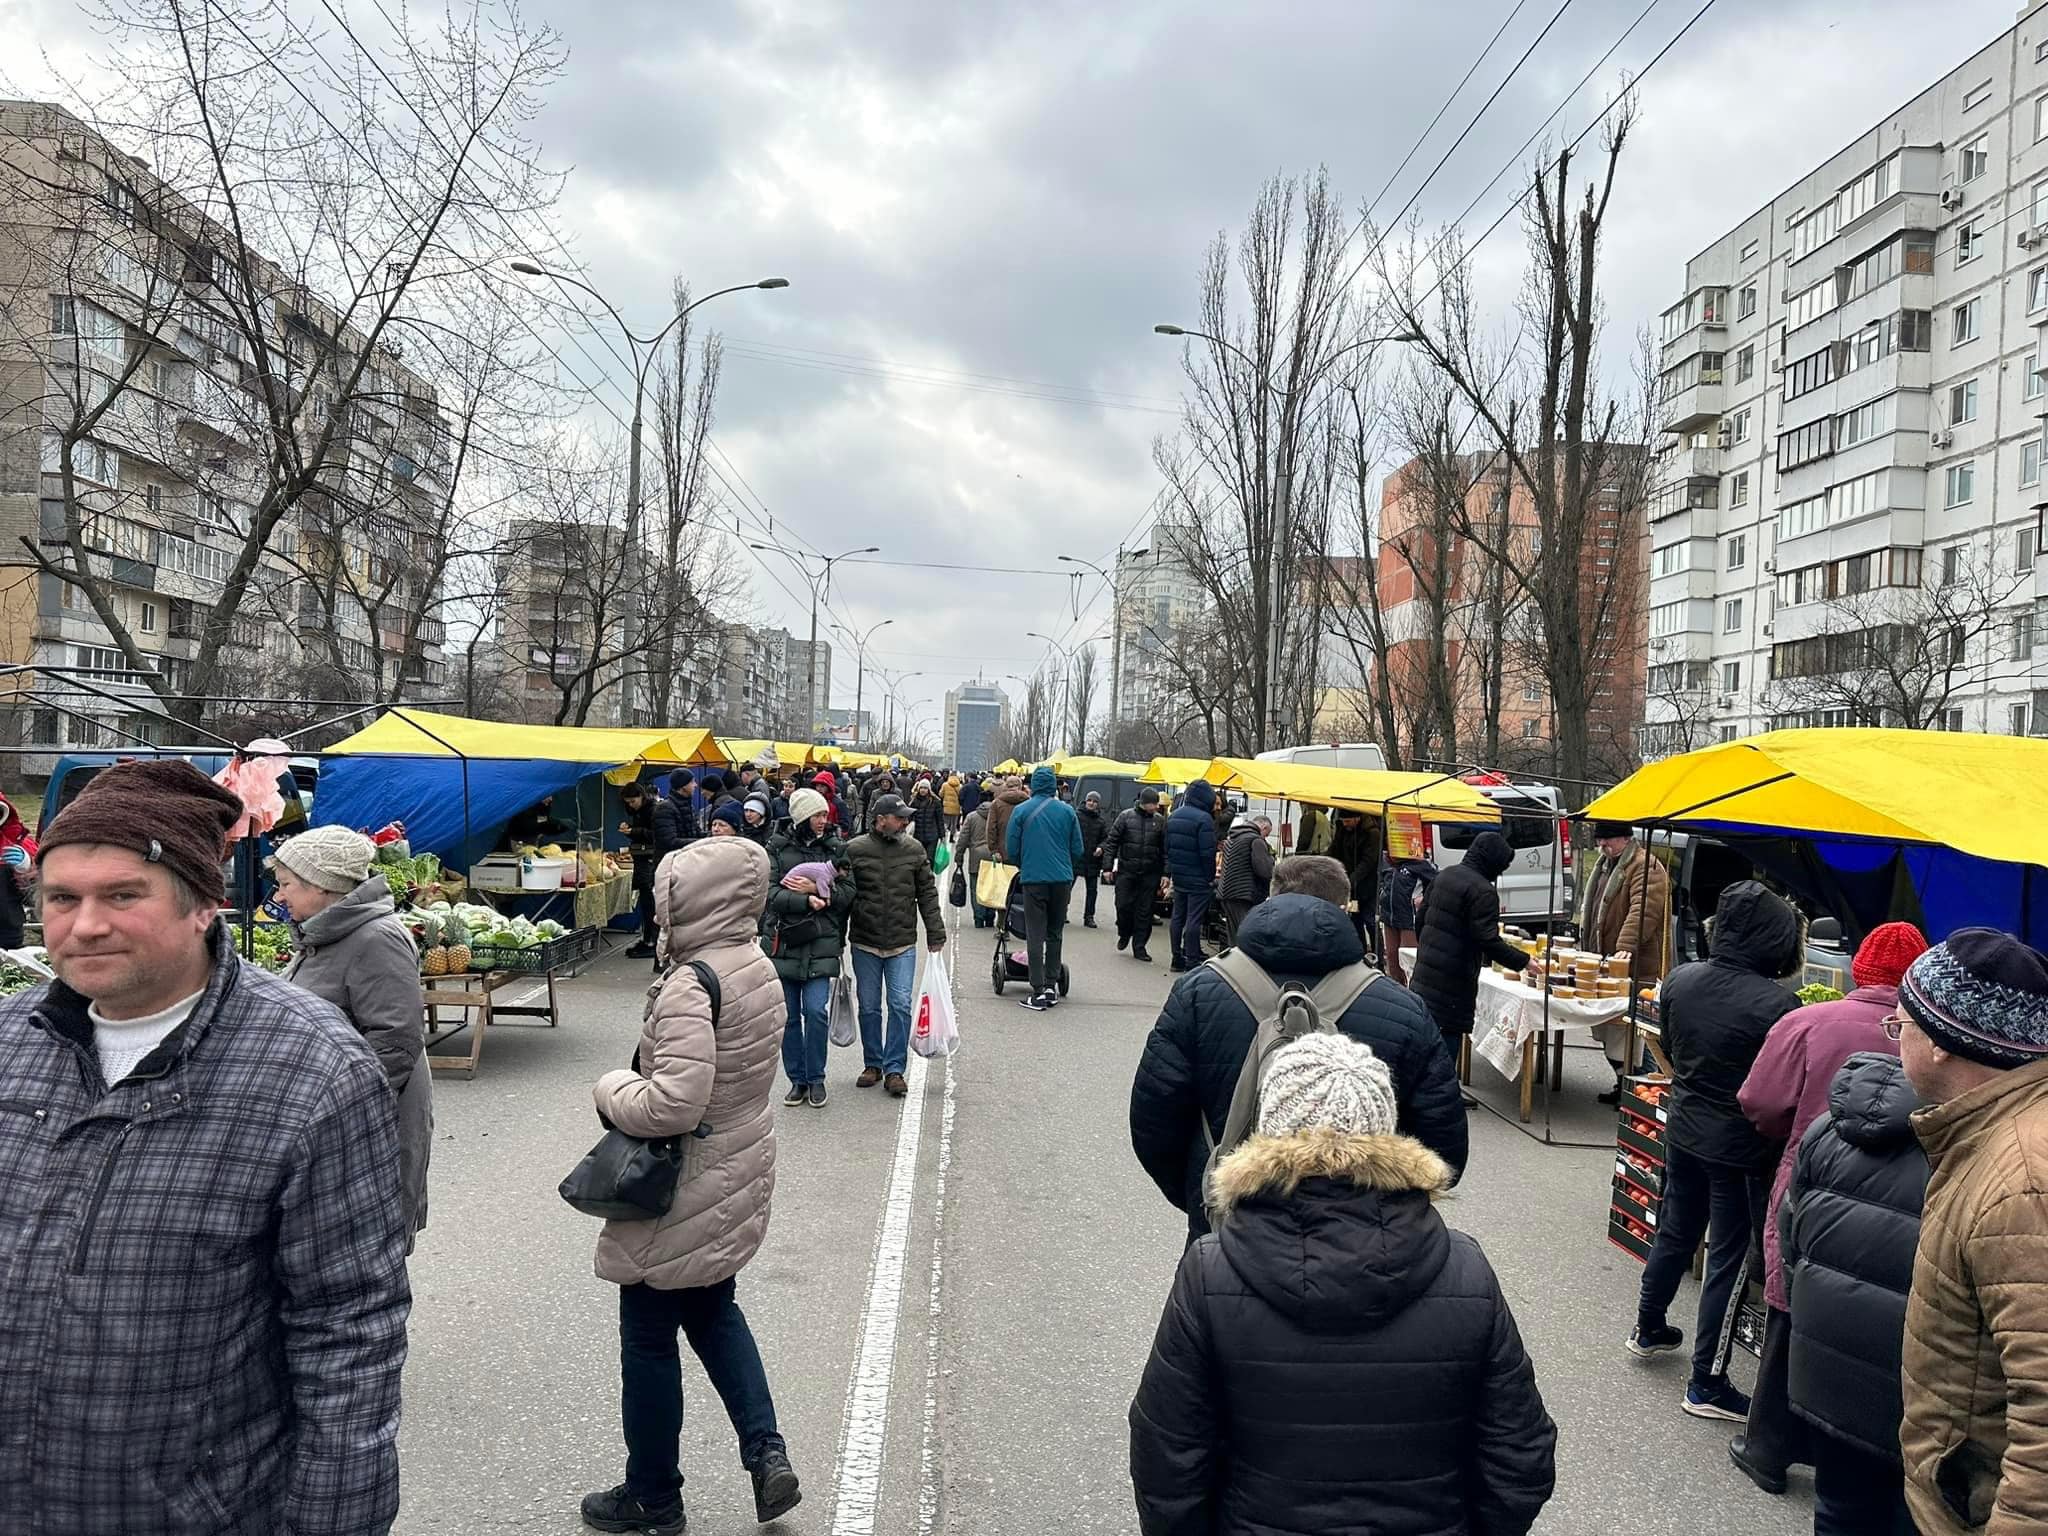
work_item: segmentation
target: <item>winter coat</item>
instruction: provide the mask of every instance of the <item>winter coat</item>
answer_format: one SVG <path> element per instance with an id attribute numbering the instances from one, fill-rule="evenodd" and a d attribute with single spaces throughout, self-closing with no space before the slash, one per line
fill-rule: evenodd
<path id="1" fill-rule="evenodd" d="M 1731 884 L 1720 897 L 1712 935 L 1712 959 L 1678 967 L 1659 989 L 1661 1046 L 1674 1071 L 1668 1104 L 1667 1141 L 1709 1162 L 1762 1172 L 1777 1159 L 1778 1147 L 1758 1134 L 1741 1108 L 1739 1094 L 1774 1024 L 1799 1005 L 1796 997 L 1775 980 L 1797 966 L 1803 943 L 1802 925 L 1795 910 L 1755 880 Z"/>
<path id="2" fill-rule="evenodd" d="M 978 780 L 971 777 L 958 789 L 958 801 L 963 815 L 971 813 L 982 804 L 985 798 Z"/>
<path id="3" fill-rule="evenodd" d="M 0 947 L 19 948 L 22 944 L 27 912 L 25 893 L 32 883 L 33 862 L 38 852 L 38 841 L 29 832 L 12 802 L 0 795 L 0 847 L 0 851 L 19 846 L 30 862 L 18 868 L 0 865 Z"/>
<path id="4" fill-rule="evenodd" d="M 409 930 L 396 916 L 391 888 L 381 873 L 373 873 L 359 887 L 302 924 L 295 924 L 299 946 L 284 978 L 339 1008 L 374 1051 L 396 1098 L 400 1183 L 409 1234 L 415 1234 L 427 1224 L 427 1177 L 433 1126 L 431 1074 L 425 1060 L 420 958 Z"/>
<path id="5" fill-rule="evenodd" d="M 46 1536 L 380 1536 L 398 1514 L 397 1432 L 409 1297 L 394 1095 L 365 1039 L 333 1005 L 240 960 L 223 922 L 208 932 L 212 974 L 195 1010 L 120 1084 L 104 1087 L 85 997 L 56 981 L 0 1001 L 0 1267 L 7 1279 L 0 1319 L 0 1528 Z"/>
<path id="6" fill-rule="evenodd" d="M 1201 1183 L 1209 1151 L 1202 1124 L 1220 1137 L 1243 1063 L 1256 1033 L 1257 1021 L 1229 984 L 1207 965 L 1178 978 L 1146 1043 L 1133 1082 L 1130 1106 L 1131 1139 L 1139 1161 L 1168 1200 L 1188 1214 L 1191 1234 L 1208 1230 Z M 1451 1058 L 1425 1010 L 1409 991 L 1385 978 L 1375 981 L 1336 1021 L 1339 1030 L 1367 1044 L 1387 1064 L 1394 1085 L 1401 1132 L 1422 1141 L 1458 1175 L 1468 1159 L 1468 1124 Z M 1313 984 L 1326 974 L 1365 957 L 1358 934 L 1341 910 L 1318 897 L 1288 892 L 1261 903 L 1240 925 L 1236 947 L 1277 980 Z"/>
<path id="7" fill-rule="evenodd" d="M 656 889 L 657 922 L 666 935 L 667 969 L 650 993 L 637 1048 L 638 1068 L 608 1071 L 592 1090 L 598 1114 L 629 1136 L 681 1138 L 682 1165 L 671 1209 L 650 1221 L 607 1221 L 598 1240 L 595 1268 L 598 1277 L 623 1286 L 642 1282 L 663 1290 L 702 1288 L 730 1279 L 752 1259 L 766 1235 L 774 1183 L 775 1137 L 769 1099 L 779 1061 L 786 1014 L 780 978 L 756 939 L 768 887 L 769 861 L 765 851 L 744 838 L 703 839 L 663 867 Z M 690 961 L 704 961 L 717 976 L 722 996 L 715 1026 L 707 993 Z"/>
<path id="8" fill-rule="evenodd" d="M 697 840 L 700 835 L 699 826 L 688 799 L 661 798 L 654 800 L 650 815 L 652 842 L 652 856 L 648 880 L 651 886 L 652 873 L 666 856 Z M 636 855 L 635 879 L 639 880 L 638 859 Z"/>
<path id="9" fill-rule="evenodd" d="M 1350 885 L 1352 898 L 1359 903 L 1360 912 L 1369 914 L 1377 897 L 1379 872 L 1383 861 L 1381 824 L 1376 818 L 1363 817 L 1354 825 L 1346 826 L 1340 811 L 1326 853 L 1344 866 Z"/>
<path id="10" fill-rule="evenodd" d="M 828 823 L 823 835 L 813 838 L 808 821 L 800 826 L 786 825 L 773 832 L 765 846 L 770 861 L 769 886 L 761 922 L 762 948 L 771 956 L 780 979 L 799 982 L 838 975 L 856 883 L 851 873 L 845 843 Z M 781 883 L 798 865 L 824 860 L 839 869 L 826 908 L 813 910 L 808 895 L 785 889 Z"/>
<path id="11" fill-rule="evenodd" d="M 1055 797 L 1056 784 L 1052 770 L 1041 768 L 1032 777 L 1033 794 L 1029 803 L 1013 812 L 1006 826 L 1005 860 L 1019 867 L 1018 879 L 1025 883 L 1073 884 L 1076 867 L 1085 852 L 1077 816 L 1070 804 Z"/>
<path id="12" fill-rule="evenodd" d="M 1588 877 L 1579 933 L 1604 956 L 1627 953 L 1635 960 L 1630 970 L 1640 987 L 1661 980 L 1668 968 L 1670 941 L 1669 875 L 1663 862 L 1651 856 L 1642 843 L 1633 843 L 1620 861 L 1600 858 Z"/>
<path id="13" fill-rule="evenodd" d="M 989 853 L 1000 861 L 1005 859 L 1007 827 L 1011 814 L 1031 797 L 1029 791 L 1019 786 L 998 792 L 993 802 L 989 817 L 987 846 Z"/>
<path id="14" fill-rule="evenodd" d="M 1151 815 L 1132 807 L 1120 813 L 1112 825 L 1104 846 L 1104 866 L 1114 868 L 1117 878 L 1158 880 L 1163 877 L 1165 866 L 1164 841 L 1168 817 L 1155 811 Z"/>
<path id="15" fill-rule="evenodd" d="M 1432 884 L 1418 932 L 1416 958 L 1409 984 L 1444 1035 L 1472 1033 L 1480 968 L 1494 960 L 1516 971 L 1526 968 L 1529 956 L 1502 938 L 1499 931 L 1500 903 L 1495 881 L 1512 863 L 1512 852 L 1504 836 L 1491 830 L 1477 834 L 1461 862 L 1440 874 Z"/>
<path id="16" fill-rule="evenodd" d="M 1421 910 L 1440 871 L 1433 862 L 1425 859 L 1406 859 L 1383 870 L 1380 893 L 1379 914 L 1381 922 L 1390 929 L 1407 932 L 1419 932 Z"/>
<path id="17" fill-rule="evenodd" d="M 939 800 L 929 792 L 910 801 L 911 821 L 910 830 L 927 851 L 936 850 L 945 839 L 943 813 Z"/>
<path id="18" fill-rule="evenodd" d="M 1082 853 L 1080 857 L 1080 873 L 1093 878 L 1100 875 L 1103 865 L 1103 848 L 1111 821 L 1100 808 L 1089 808 L 1084 804 L 1076 813 L 1082 840 Z"/>
<path id="19" fill-rule="evenodd" d="M 1900 1435 L 1908 1506 L 1923 1536 L 2018 1536 L 2048 1528 L 2048 1297 L 2048 1061 L 2037 1061 L 1913 1115 L 1912 1124 L 1931 1168 L 1907 1313 L 1902 1365 L 1904 1417 Z"/>
<path id="20" fill-rule="evenodd" d="M 906 832 L 890 838 L 871 832 L 854 838 L 846 846 L 846 855 L 858 888 L 849 919 L 848 938 L 856 946 L 887 955 L 915 945 L 918 917 L 921 912 L 928 943 L 943 943 L 944 930 L 936 883 L 925 848 Z"/>
<path id="21" fill-rule="evenodd" d="M 1224 902 L 1260 903 L 1267 898 L 1275 860 L 1270 846 L 1253 822 L 1241 817 L 1233 825 L 1223 844 L 1222 868 L 1217 895 Z"/>
<path id="22" fill-rule="evenodd" d="M 1789 1388 L 1792 1405 L 1803 1417 L 1870 1454 L 1896 1464 L 1899 1458 L 1902 1338 L 1928 1173 L 1927 1159 L 1911 1129 L 1910 1115 L 1920 1105 L 1896 1055 L 1864 1053 L 1850 1057 L 1830 1082 L 1828 1109 L 1816 1117 L 1797 1147 L 1794 1176 L 1780 1217 L 1790 1302 Z"/>
<path id="23" fill-rule="evenodd" d="M 991 856 L 987 844 L 987 827 L 990 804 L 985 801 L 965 816 L 957 838 L 956 857 L 966 857 L 969 881 L 977 877 L 984 862 Z"/>
<path id="24" fill-rule="evenodd" d="M 1296 1137 L 1249 1139 L 1220 1163 L 1215 1186 L 1224 1221 L 1184 1253 L 1130 1412 L 1132 1477 L 1143 1536 L 1287 1536 L 1371 1532 L 1378 1536 L 1518 1536 L 1528 1531 L 1554 1488 L 1555 1435 L 1512 1313 L 1476 1240 L 1447 1228 L 1430 1201 L 1449 1173 L 1430 1150 L 1404 1136 L 1348 1136 L 1321 1128 Z"/>
<path id="25" fill-rule="evenodd" d="M 654 871 L 658 862 L 654 852 L 654 816 L 656 807 L 664 802 L 652 795 L 644 797 L 638 809 L 625 808 L 626 848 L 632 859 L 632 883 L 636 893 L 651 889 Z"/>
<path id="26" fill-rule="evenodd" d="M 1199 780 L 1188 786 L 1180 804 L 1168 815 L 1164 839 L 1165 871 L 1177 889 L 1188 891 L 1208 891 L 1214 886 L 1217 837 L 1213 814 L 1217 791 L 1208 782 Z"/>
<path id="27" fill-rule="evenodd" d="M 962 785 L 958 775 L 948 777 L 940 792 L 940 800 L 943 813 L 949 817 L 956 817 L 963 814 L 961 793 Z"/>
<path id="28" fill-rule="evenodd" d="M 1842 1064 L 1858 1052 L 1878 1052 L 1897 1057 L 1899 1046 L 1885 1036 L 1882 1024 L 1898 1002 L 1895 986 L 1860 987 L 1841 1000 L 1797 1007 L 1779 1019 L 1771 1029 L 1737 1096 L 1742 1110 L 1764 1141 L 1783 1145 L 1767 1207 L 1764 1240 L 1767 1303 L 1781 1312 L 1789 1307 L 1781 1259 L 1780 1210 L 1803 1137 L 1809 1126 L 1829 1109 L 1831 1087 Z"/>

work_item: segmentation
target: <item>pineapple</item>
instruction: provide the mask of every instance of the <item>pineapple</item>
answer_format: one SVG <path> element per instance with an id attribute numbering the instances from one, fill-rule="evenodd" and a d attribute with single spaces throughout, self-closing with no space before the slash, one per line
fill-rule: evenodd
<path id="1" fill-rule="evenodd" d="M 448 973 L 453 974 L 465 973 L 470 969 L 472 958 L 470 946 L 470 935 L 466 926 L 460 919 L 452 916 L 445 921 L 444 940 L 447 946 L 445 959 Z"/>
<path id="2" fill-rule="evenodd" d="M 422 943 L 424 947 L 422 959 L 422 974 L 429 977 L 438 977 L 448 974 L 450 955 L 443 943 L 443 925 L 441 919 L 429 915 L 423 920 Z"/>

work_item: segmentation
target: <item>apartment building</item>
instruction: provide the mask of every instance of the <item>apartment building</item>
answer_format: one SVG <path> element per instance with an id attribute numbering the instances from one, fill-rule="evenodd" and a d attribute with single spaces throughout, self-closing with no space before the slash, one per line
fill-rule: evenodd
<path id="1" fill-rule="evenodd" d="M 2 771 L 38 777 L 62 750 L 164 739 L 149 687 L 82 586 L 50 574 L 29 552 L 76 571 L 67 529 L 74 513 L 85 569 L 155 674 L 186 691 L 204 630 L 236 565 L 256 543 L 247 598 L 228 616 L 206 714 L 224 723 L 266 713 L 266 697 L 357 699 L 432 696 L 448 683 L 436 575 L 445 563 L 435 542 L 449 494 L 447 428 L 429 382 L 406 366 L 398 340 L 381 345 L 346 396 L 334 391 L 366 344 L 325 302 L 201 214 L 133 157 L 55 104 L 0 100 L 0 664 L 70 669 L 66 675 L 13 680 L 0 698 L 0 731 L 8 745 L 49 749 L 11 758 Z M 297 498 L 259 545 L 252 527 L 278 440 L 264 387 L 282 391 L 303 450 L 326 440 L 318 492 Z M 70 494 L 61 467 L 70 443 Z M 253 285 L 261 304 L 238 303 Z"/>
<path id="2" fill-rule="evenodd" d="M 994 683 L 974 682 L 956 687 L 945 694 L 941 763 L 949 768 L 978 769 L 989 767 L 995 760 L 993 750 L 997 734 L 1009 725 L 1011 705 L 1007 694 Z"/>
<path id="3" fill-rule="evenodd" d="M 1662 449 L 1651 513 L 1649 678 L 1642 743 L 1652 756 L 1771 728 L 1872 723 L 2023 734 L 2048 729 L 2041 576 L 2044 337 L 2048 337 L 2048 5 L 2030 6 L 2015 27 L 1707 246 L 1687 266 L 1684 295 L 1662 316 Z"/>
<path id="4" fill-rule="evenodd" d="M 815 642 L 815 673 L 812 669 L 813 642 L 788 635 L 784 647 L 784 667 L 788 681 L 787 728 L 779 738 L 811 742 L 830 737 L 830 709 L 832 649 L 828 641 L 821 639 Z M 809 709 L 805 710 L 803 701 L 807 684 L 811 693 Z"/>
<path id="5" fill-rule="evenodd" d="M 1205 610 L 1206 598 L 1192 561 L 1180 552 L 1201 536 L 1196 528 L 1163 520 L 1154 525 L 1148 549 L 1122 552 L 1116 566 L 1115 601 L 1118 609 L 1114 620 L 1122 632 L 1118 654 L 1117 719 L 1111 727 L 1134 721 L 1154 722 L 1169 732 L 1180 714 L 1179 701 L 1186 697 L 1186 682 L 1173 659 L 1182 629 Z"/>

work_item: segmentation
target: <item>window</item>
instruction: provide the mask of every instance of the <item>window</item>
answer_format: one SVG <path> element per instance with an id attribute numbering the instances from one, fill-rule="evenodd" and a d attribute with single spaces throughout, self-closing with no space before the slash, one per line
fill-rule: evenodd
<path id="1" fill-rule="evenodd" d="M 1972 379 L 1951 387 L 1949 406 L 1949 423 L 1953 426 L 1975 421 L 1978 413 L 1978 380 Z"/>
<path id="2" fill-rule="evenodd" d="M 2039 352 L 2027 354 L 2023 362 L 2023 399 L 2029 401 L 2040 398 L 2044 391 L 2044 383 L 2041 370 Z"/>
<path id="3" fill-rule="evenodd" d="M 1741 684 L 1741 663 L 1738 659 L 1723 662 L 1721 687 L 1723 692 L 1732 694 L 1739 691 Z"/>
<path id="4" fill-rule="evenodd" d="M 1939 585 L 1943 587 L 1953 586 L 1959 581 L 1964 547 L 1960 544 L 1952 544 L 1942 549 Z"/>
<path id="5" fill-rule="evenodd" d="M 1746 563 L 1746 534 L 1739 534 L 1727 539 L 1725 549 L 1725 569 L 1732 571 L 1743 569 Z"/>
<path id="6" fill-rule="evenodd" d="M 1757 308 L 1757 288 L 1753 285 L 1748 285 L 1739 290 L 1737 314 L 1739 320 L 1753 317 Z"/>
<path id="7" fill-rule="evenodd" d="M 1521 734 L 1524 739 L 1532 740 L 1537 738 L 1540 725 L 1539 721 L 1533 717 L 1525 717 L 1521 723 Z"/>
<path id="8" fill-rule="evenodd" d="M 1824 493 L 1785 506 L 1779 511 L 1777 535 L 1780 542 L 1861 517 L 1888 505 L 1889 487 L 1888 470 L 1879 470 L 1837 484 Z"/>
<path id="9" fill-rule="evenodd" d="M 2048 135 L 2048 95 L 2036 100 L 2035 107 L 2035 136 L 2036 143 Z"/>
<path id="10" fill-rule="evenodd" d="M 1963 146 L 1959 153 L 1959 181 L 1967 183 L 1982 177 L 1988 170 L 1988 136 L 1982 135 Z"/>
<path id="11" fill-rule="evenodd" d="M 76 302 L 72 295 L 52 294 L 50 298 L 51 332 L 56 335 L 75 335 L 77 331 Z"/>
<path id="12" fill-rule="evenodd" d="M 158 605 L 150 601 L 145 601 L 141 604 L 140 615 L 140 631 L 145 634 L 156 634 L 158 625 Z"/>
<path id="13" fill-rule="evenodd" d="M 2014 572 L 2024 572 L 2033 570 L 2039 550 L 2038 531 L 2036 527 L 2028 526 L 2016 530 Z"/>
<path id="14" fill-rule="evenodd" d="M 1971 503 L 1974 498 L 1974 461 L 1966 461 L 1949 467 L 1946 473 L 1946 507 L 1952 508 Z"/>
<path id="15" fill-rule="evenodd" d="M 1828 456 L 1833 450 L 1833 429 L 1835 418 L 1824 417 L 1817 421 L 1781 434 L 1778 441 L 1777 464 L 1781 473 Z"/>
<path id="16" fill-rule="evenodd" d="M 1729 504 L 1731 508 L 1744 506 L 1748 503 L 1750 486 L 1750 473 L 1746 470 L 1737 473 L 1731 478 Z"/>
<path id="17" fill-rule="evenodd" d="M 1959 733 L 1965 730 L 1964 711 L 1960 706 L 1944 710 L 1938 717 L 1936 728 L 1953 733 Z"/>
<path id="18" fill-rule="evenodd" d="M 2036 634 L 2034 610 L 2031 605 L 2015 612 L 2011 621 L 2011 653 L 2014 660 L 2031 660 L 2034 655 Z"/>
<path id="19" fill-rule="evenodd" d="M 1951 347 L 1959 346 L 1976 339 L 1980 333 L 1981 297 L 1955 306 L 1952 312 L 1952 324 Z"/>
<path id="20" fill-rule="evenodd" d="M 1787 308 L 1783 322 L 1787 330 L 1796 330 L 1833 311 L 1839 302 L 1839 286 L 1832 274 L 1794 296 Z"/>
<path id="21" fill-rule="evenodd" d="M 1846 226 L 1885 200 L 1895 188 L 1898 156 L 1894 153 L 1844 188 L 1839 197 L 1839 224 Z"/>
<path id="22" fill-rule="evenodd" d="M 1539 686 L 1531 684 L 1523 687 L 1521 694 L 1522 702 L 1526 704 L 1541 703 L 1542 691 Z"/>
<path id="23" fill-rule="evenodd" d="M 2027 312 L 2032 313 L 2048 307 L 2048 266 L 2034 268 L 2029 274 L 2028 285 Z"/>
<path id="24" fill-rule="evenodd" d="M 1754 374 L 1755 360 L 1755 345 L 1746 345 L 1736 353 L 1735 376 L 1737 382 L 1747 382 Z"/>
<path id="25" fill-rule="evenodd" d="M 1785 400 L 1794 399 L 1831 382 L 1834 377 L 1834 348 L 1829 346 L 1795 362 L 1786 369 L 1783 388 Z"/>
<path id="26" fill-rule="evenodd" d="M 1652 636 L 1661 637 L 1678 633 L 1686 629 L 1686 613 L 1688 603 L 1681 601 L 1652 607 L 1650 615 L 1650 632 Z"/>
<path id="27" fill-rule="evenodd" d="M 2048 61 L 2048 40 L 2037 45 L 2035 57 L 2037 63 Z"/>
<path id="28" fill-rule="evenodd" d="M 1719 352 L 1701 352 L 1661 375 L 1662 388 L 1667 399 L 1681 392 L 1703 384 L 1719 385 L 1722 381 L 1724 355 Z"/>
<path id="29" fill-rule="evenodd" d="M 1961 110 L 1966 113 L 1973 111 L 1982 106 L 1990 99 L 1993 82 L 1987 79 L 1966 91 L 1962 99 Z"/>
<path id="30" fill-rule="evenodd" d="M 1892 430 L 1893 412 L 1893 397 L 1886 396 L 1845 413 L 1836 418 L 1835 447 L 1839 452 Z M 1786 468 L 1781 446 L 1780 468 Z"/>
<path id="31" fill-rule="evenodd" d="M 1759 240 L 1752 239 L 1745 244 L 1739 255 L 1739 263 L 1746 265 L 1755 259 L 1759 250 Z"/>
<path id="32" fill-rule="evenodd" d="M 1739 596 L 1725 601 L 1723 611 L 1723 633 L 1736 633 L 1742 629 L 1744 600 Z"/>
<path id="33" fill-rule="evenodd" d="M 150 484 L 144 488 L 145 509 L 152 517 L 161 516 L 163 509 L 163 486 L 156 484 Z"/>
<path id="34" fill-rule="evenodd" d="M 1791 245 L 1790 260 L 1796 262 L 1832 239 L 1837 230 L 1838 204 L 1836 198 L 1832 198 L 1809 214 L 1798 216 L 1791 228 Z"/>
<path id="35" fill-rule="evenodd" d="M 1983 252 L 1985 241 L 1978 220 L 1973 219 L 1958 225 L 1955 238 L 1955 266 L 1960 267 L 1977 258 Z"/>
<path id="36" fill-rule="evenodd" d="M 2009 705 L 2009 717 L 2010 733 L 2016 736 L 2023 736 L 2027 734 L 2028 705 L 2024 703 Z"/>
<path id="37" fill-rule="evenodd" d="M 1653 576 L 1662 577 L 1682 573 L 1690 568 L 1691 541 L 1682 541 L 1676 544 L 1665 546 L 1656 550 L 1653 556 Z"/>
<path id="38" fill-rule="evenodd" d="M 1747 407 L 1732 413 L 1729 418 L 1729 440 L 1731 444 L 1740 444 L 1748 441 L 1751 435 L 1753 412 Z"/>

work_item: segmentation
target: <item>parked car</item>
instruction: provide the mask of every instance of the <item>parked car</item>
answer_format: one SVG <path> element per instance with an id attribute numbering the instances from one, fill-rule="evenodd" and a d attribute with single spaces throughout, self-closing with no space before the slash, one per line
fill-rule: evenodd
<path id="1" fill-rule="evenodd" d="M 1576 908 L 1573 847 L 1561 795 L 1554 786 L 1503 782 L 1475 782 L 1474 786 L 1497 804 L 1503 816 L 1498 828 L 1514 852 L 1514 861 L 1497 882 L 1503 921 L 1541 930 L 1571 922 Z M 1485 823 L 1432 823 L 1424 828 L 1434 850 L 1432 857 L 1441 870 L 1459 864 L 1479 833 L 1490 828 Z"/>
<path id="2" fill-rule="evenodd" d="M 1332 743 L 1278 748 L 1257 754 L 1257 760 L 1283 762 L 1307 766 L 1373 770 L 1384 770 L 1387 766 L 1384 752 L 1376 743 Z M 1303 806 L 1291 801 L 1250 798 L 1244 808 L 1249 815 L 1269 817 L 1273 826 L 1276 846 L 1283 853 L 1292 851 L 1296 845 L 1299 819 Z"/>

